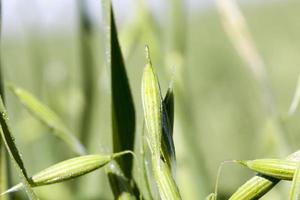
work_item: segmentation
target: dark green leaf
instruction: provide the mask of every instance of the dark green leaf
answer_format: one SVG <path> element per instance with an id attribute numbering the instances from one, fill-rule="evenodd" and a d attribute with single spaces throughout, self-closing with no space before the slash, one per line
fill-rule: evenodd
<path id="1" fill-rule="evenodd" d="M 113 9 L 111 4 L 105 8 L 107 20 L 107 24 L 109 31 L 107 34 L 109 34 L 108 38 L 109 42 L 107 51 L 109 55 L 108 56 L 108 64 L 111 69 L 111 80 L 112 102 L 112 112 L 113 134 L 113 148 L 114 152 L 126 150 L 133 150 L 134 146 L 135 130 L 135 111 L 132 97 L 124 63 L 121 50 L 118 39 L 118 35 L 114 18 Z M 131 178 L 132 174 L 132 170 L 133 162 L 132 157 L 125 156 L 119 159 L 118 162 L 123 172 L 127 178 Z"/>

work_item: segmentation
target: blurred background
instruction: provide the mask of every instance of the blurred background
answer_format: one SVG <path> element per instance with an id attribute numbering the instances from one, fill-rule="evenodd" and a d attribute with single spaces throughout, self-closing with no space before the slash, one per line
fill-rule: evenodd
<path id="1" fill-rule="evenodd" d="M 137 136 L 141 133 L 143 120 L 140 92 L 142 71 L 145 63 L 144 48 L 145 43 L 150 46 L 153 65 L 157 70 L 164 95 L 170 82 L 173 78 L 175 91 L 175 120 L 174 137 L 177 154 L 177 182 L 184 200 L 202 199 L 214 190 L 218 167 L 223 160 L 264 158 L 268 157 L 281 158 L 299 149 L 300 112 L 296 110 L 290 116 L 288 113 L 297 85 L 298 74 L 300 73 L 300 2 L 296 0 L 236 0 L 235 9 L 230 10 L 213 0 L 144 0 L 114 0 L 113 2 L 120 42 L 135 103 L 137 124 L 136 131 Z M 80 137 L 83 107 L 87 104 L 85 79 L 90 80 L 93 106 L 89 123 L 89 138 L 86 144 L 90 153 L 111 153 L 110 86 L 108 82 L 108 68 L 105 61 L 105 30 L 100 0 L 51 0 L 29 0 L 25 1 L 11 0 L 3 0 L 2 59 L 5 79 L 25 88 L 58 113 L 71 130 Z M 7 89 L 6 94 L 9 113 L 15 136 L 29 174 L 33 174 L 52 164 L 73 156 L 64 144 L 47 132 L 51 131 L 30 115 Z M 104 170 L 98 170 L 77 180 L 79 183 L 77 199 L 113 199 Z M 255 173 L 235 164 L 227 164 L 222 171 L 219 188 L 220 199 L 226 199 L 242 184 Z M 76 181 L 37 188 L 38 195 L 43 199 L 74 199 L 74 192 L 68 187 Z M 82 60 L 82 41 L 81 18 L 82 12 L 89 21 L 88 41 L 90 45 L 89 67 Z M 262 199 L 283 199 L 287 197 L 290 183 L 282 182 Z M 140 141 L 136 140 L 137 152 Z"/>

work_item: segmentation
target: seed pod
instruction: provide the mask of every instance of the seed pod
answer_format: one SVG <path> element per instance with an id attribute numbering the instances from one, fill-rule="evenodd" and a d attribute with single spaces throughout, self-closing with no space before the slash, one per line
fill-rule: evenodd
<path id="1" fill-rule="evenodd" d="M 43 170 L 35 175 L 31 178 L 34 184 L 34 185 L 38 186 L 51 184 L 61 182 L 63 181 L 72 179 L 83 175 L 95 170 L 105 165 L 112 160 L 112 156 L 108 155 L 86 155 L 88 156 L 83 156 L 74 158 L 61 162 Z"/>
<path id="2" fill-rule="evenodd" d="M 151 164 L 155 180 L 159 193 L 161 200 L 168 200 L 170 199 L 177 200 L 181 199 L 177 186 L 172 176 L 170 167 L 166 161 L 170 161 L 170 157 L 168 157 L 167 149 L 168 147 L 167 145 L 162 147 L 161 142 L 166 142 L 162 136 L 162 132 L 163 128 L 162 123 L 163 120 L 162 115 L 163 115 L 162 108 L 162 98 L 160 92 L 159 83 L 154 70 L 151 64 L 148 47 L 146 47 L 146 50 L 148 62 L 144 70 L 142 81 L 142 98 L 144 114 L 145 122 L 147 130 L 147 139 L 151 154 Z M 161 160 L 161 156 L 165 158 L 164 160 Z M 164 148 L 164 150 L 161 149 Z"/>
<path id="3" fill-rule="evenodd" d="M 253 177 L 240 187 L 238 189 L 229 199 L 230 200 L 247 200 L 258 199 L 261 197 L 279 182 L 281 180 L 273 178 L 258 174 L 259 175 L 257 175 Z"/>
<path id="4" fill-rule="evenodd" d="M 70 159 L 66 160 L 51 166 L 34 175 L 30 178 L 32 187 L 36 187 L 46 185 L 62 182 L 73 179 L 86 174 L 95 170 L 102 167 L 107 164 L 112 160 L 122 155 L 130 153 L 129 151 L 125 151 L 117 153 L 110 155 L 89 155 L 77 157 Z M 12 192 L 18 191 L 23 188 L 23 183 L 21 183 L 0 194 L 3 195 Z"/>
<path id="5" fill-rule="evenodd" d="M 161 101 L 159 85 L 156 75 L 151 63 L 149 56 L 148 48 L 146 47 L 148 62 L 144 69 L 142 80 L 142 99 L 144 114 L 145 122 L 147 129 L 147 139 L 150 149 L 151 153 L 157 158 L 155 159 L 160 159 L 161 139 L 162 132 L 161 117 Z"/>
<path id="6" fill-rule="evenodd" d="M 285 180 L 292 180 L 295 171 L 297 166 L 297 162 L 285 160 L 277 159 L 256 159 L 258 160 L 242 161 L 237 161 L 241 164 L 259 173 L 275 178 Z"/>

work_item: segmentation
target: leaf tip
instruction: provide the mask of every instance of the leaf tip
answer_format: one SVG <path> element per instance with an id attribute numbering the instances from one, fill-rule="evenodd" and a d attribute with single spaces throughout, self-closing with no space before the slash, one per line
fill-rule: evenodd
<path id="1" fill-rule="evenodd" d="M 148 65 L 149 64 L 151 64 L 150 52 L 149 47 L 146 43 L 145 48 L 145 53 Z"/>

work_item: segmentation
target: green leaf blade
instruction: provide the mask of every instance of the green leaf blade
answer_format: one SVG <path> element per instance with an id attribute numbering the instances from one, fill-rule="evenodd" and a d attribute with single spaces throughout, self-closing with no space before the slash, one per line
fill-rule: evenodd
<path id="1" fill-rule="evenodd" d="M 105 21 L 107 29 L 106 36 L 107 34 L 107 42 L 106 46 L 107 56 L 107 64 L 110 68 L 111 88 L 111 97 L 112 105 L 111 110 L 112 114 L 113 144 L 113 151 L 116 152 L 127 150 L 134 151 L 135 129 L 135 110 L 132 96 L 128 78 L 127 76 L 126 69 L 118 37 L 118 33 L 114 17 L 113 9 L 112 5 L 110 1 L 103 1 L 103 8 L 105 16 Z M 117 161 L 122 170 L 124 174 L 127 178 L 131 178 L 132 176 L 133 161 L 132 157 L 126 156 L 117 160 Z"/>
<path id="2" fill-rule="evenodd" d="M 54 134 L 63 141 L 76 153 L 80 155 L 82 155 L 86 154 L 86 151 L 84 147 L 78 140 L 64 124 L 57 114 L 48 107 L 42 103 L 31 94 L 27 91 L 21 88 L 17 87 L 10 83 L 8 86 L 22 104 L 32 115 L 38 119 L 43 123 L 50 128 L 54 130 L 53 133 Z"/>

